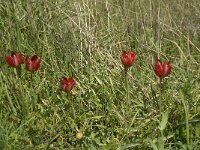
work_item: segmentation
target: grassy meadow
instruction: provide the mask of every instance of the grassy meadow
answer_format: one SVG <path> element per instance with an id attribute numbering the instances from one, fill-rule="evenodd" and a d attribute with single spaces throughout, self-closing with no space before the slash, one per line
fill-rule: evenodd
<path id="1" fill-rule="evenodd" d="M 200 12 L 200 0 L 194 0 L 73 0 L 0 0 L 0 7 L 0 125 L 0 150 L 61 150 L 65 149 L 84 150 L 174 150 L 200 150 L 200 144 Z M 21 65 L 21 75 L 17 76 L 16 70 L 8 65 L 5 60 L 5 56 L 13 51 L 21 52 L 24 56 L 37 54 L 42 60 L 40 69 L 32 74 L 25 70 L 24 64 Z M 164 61 L 169 60 L 172 65 L 172 73 L 163 80 L 162 90 L 159 89 L 159 79 L 155 74 L 152 67 L 157 57 Z M 135 62 L 128 72 L 128 91 L 125 83 L 124 68 L 120 59 L 121 51 L 129 49 L 136 51 L 137 55 Z M 60 90 L 60 77 L 72 75 L 76 81 L 76 85 L 69 94 Z M 77 137 L 77 133 L 83 134 L 83 137 Z M 158 109 L 159 105 L 163 109 Z"/>

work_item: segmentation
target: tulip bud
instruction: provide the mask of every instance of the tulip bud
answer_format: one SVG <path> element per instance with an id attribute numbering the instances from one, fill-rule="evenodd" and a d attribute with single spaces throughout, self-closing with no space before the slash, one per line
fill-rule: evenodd
<path id="1" fill-rule="evenodd" d="M 168 76 L 171 72 L 171 68 L 172 68 L 170 61 L 163 62 L 162 63 L 160 59 L 157 59 L 154 65 L 153 64 L 153 69 L 156 75 L 161 78 Z"/>
<path id="2" fill-rule="evenodd" d="M 38 70 L 40 66 L 41 61 L 40 57 L 39 57 L 36 55 L 35 55 L 31 57 L 30 56 L 26 56 L 25 61 L 25 66 L 26 70 L 31 71 L 29 72 L 34 72 Z"/>
<path id="3" fill-rule="evenodd" d="M 136 58 L 137 57 L 136 52 L 134 52 L 130 50 L 128 51 L 122 51 L 121 55 L 121 59 L 122 63 L 125 67 L 131 67 L 133 64 Z"/>
<path id="4" fill-rule="evenodd" d="M 76 83 L 77 82 L 73 79 L 74 78 L 70 76 L 68 77 L 63 77 L 60 81 L 60 86 L 62 91 L 67 92 L 69 93 L 75 85 Z"/>
<path id="5" fill-rule="evenodd" d="M 17 52 L 13 52 L 10 54 L 5 56 L 5 59 L 8 64 L 12 67 L 13 67 L 17 68 L 23 61 L 23 57 L 21 53 L 22 52 L 16 53 Z"/>

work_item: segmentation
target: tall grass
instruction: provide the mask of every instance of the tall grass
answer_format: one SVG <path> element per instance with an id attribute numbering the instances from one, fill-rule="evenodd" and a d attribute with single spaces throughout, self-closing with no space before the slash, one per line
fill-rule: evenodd
<path id="1" fill-rule="evenodd" d="M 199 0 L 170 0 L 166 1 L 160 0 L 75 0 L 71 1 L 59 0 L 18 1 L 10 0 L 0 2 L 0 61 L 1 65 L 0 72 L 0 149 L 104 149 L 199 149 L 200 127 L 199 115 L 200 111 L 200 85 L 200 25 L 200 4 Z M 4 56 L 14 50 L 22 52 L 24 56 L 28 54 L 32 55 L 37 54 L 42 58 L 42 66 L 34 75 L 30 86 L 30 74 L 22 67 L 21 78 L 18 78 L 16 72 L 5 63 Z M 126 110 L 126 87 L 120 58 L 121 50 L 135 49 L 138 57 L 129 72 L 129 94 L 130 106 Z M 154 74 L 151 66 L 156 57 L 172 61 L 172 74 L 164 80 L 164 88 L 161 96 L 158 85 L 159 80 Z M 78 82 L 70 97 L 59 89 L 59 78 L 72 74 Z M 76 139 L 76 132 L 83 132 L 83 139 Z M 162 101 L 162 113 L 158 111 L 158 101 Z"/>

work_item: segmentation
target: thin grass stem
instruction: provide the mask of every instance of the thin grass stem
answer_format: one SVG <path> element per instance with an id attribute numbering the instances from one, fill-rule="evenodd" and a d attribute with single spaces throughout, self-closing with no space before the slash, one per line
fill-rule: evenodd
<path id="1" fill-rule="evenodd" d="M 182 100 L 183 105 L 185 113 L 186 129 L 186 133 L 187 145 L 188 150 L 191 150 L 190 145 L 190 136 L 189 123 L 189 116 L 188 118 L 189 111 L 184 100 Z"/>

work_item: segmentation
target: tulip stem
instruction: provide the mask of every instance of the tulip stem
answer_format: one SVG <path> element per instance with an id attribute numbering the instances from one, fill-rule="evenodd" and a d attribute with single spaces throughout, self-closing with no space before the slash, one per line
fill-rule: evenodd
<path id="1" fill-rule="evenodd" d="M 33 73 L 31 72 L 29 80 L 29 85 L 31 89 L 32 90 L 33 90 L 33 86 L 32 81 L 33 83 Z M 35 97 L 32 102 L 33 109 L 34 111 L 36 104 L 36 102 Z"/>
<path id="2" fill-rule="evenodd" d="M 21 66 L 18 66 L 16 69 L 17 77 L 20 78 L 21 78 Z"/>
<path id="3" fill-rule="evenodd" d="M 126 67 L 124 68 L 125 74 L 125 81 L 126 95 L 126 108 L 127 110 L 126 111 L 128 112 L 130 104 L 130 98 L 129 91 L 128 78 L 128 68 Z"/>
<path id="4" fill-rule="evenodd" d="M 163 77 L 159 78 L 159 88 L 160 92 L 159 101 L 159 108 L 160 120 L 162 120 L 163 116 L 162 117 L 163 106 L 162 108 L 163 100 L 163 94 L 162 96 L 163 92 L 163 78 L 161 78 Z M 161 141 L 162 145 L 161 143 L 161 149 L 164 150 L 165 150 L 164 146 L 165 146 L 163 130 L 161 130 Z"/>
<path id="5" fill-rule="evenodd" d="M 162 112 L 162 92 L 163 88 L 162 90 L 163 86 L 162 84 L 163 78 L 160 78 L 159 81 L 159 88 L 160 92 L 159 105 L 159 109 L 160 115 Z"/>
<path id="6" fill-rule="evenodd" d="M 32 84 L 33 76 L 31 71 L 31 73 L 29 82 L 30 84 L 31 89 L 32 88 Z"/>

